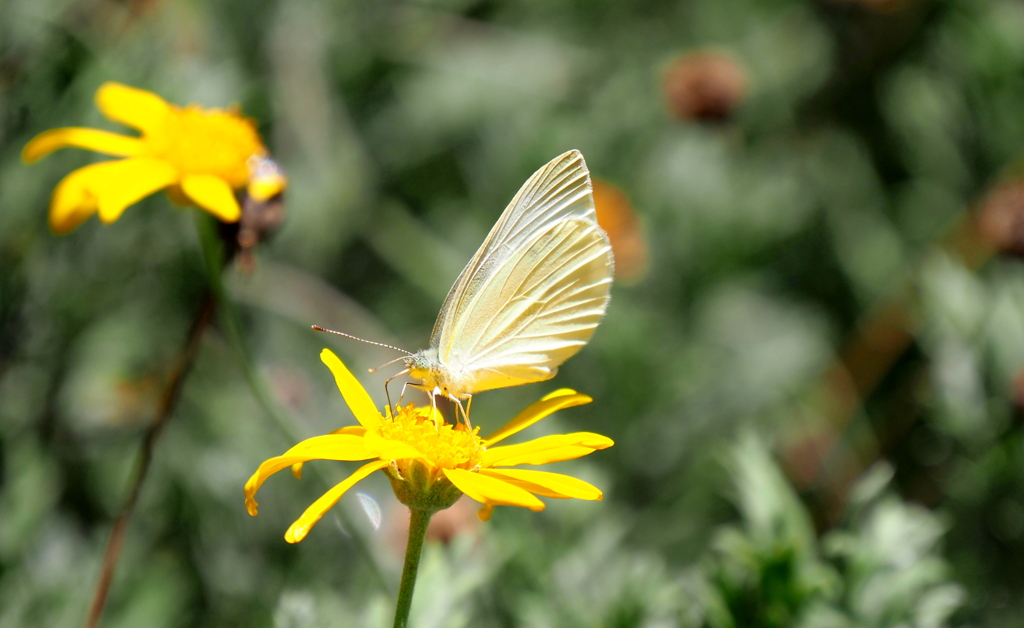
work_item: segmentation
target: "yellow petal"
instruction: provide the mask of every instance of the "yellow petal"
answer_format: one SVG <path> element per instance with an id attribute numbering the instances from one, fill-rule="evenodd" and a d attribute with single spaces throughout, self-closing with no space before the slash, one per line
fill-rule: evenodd
<path id="1" fill-rule="evenodd" d="M 544 395 L 540 400 L 543 401 L 554 398 L 563 396 L 579 394 L 575 390 L 568 388 L 561 388 Z"/>
<path id="2" fill-rule="evenodd" d="M 28 142 L 22 151 L 21 158 L 24 163 L 30 164 L 61 148 L 70 147 L 85 149 L 116 156 L 131 157 L 140 155 L 143 151 L 143 143 L 137 138 L 89 128 L 69 127 L 55 129 L 43 132 Z"/>
<path id="3" fill-rule="evenodd" d="M 369 395 L 336 355 L 328 349 L 324 348 L 320 355 L 322 361 L 333 372 L 338 388 L 357 421 L 364 427 L 371 430 L 379 427 L 382 418 Z"/>
<path id="4" fill-rule="evenodd" d="M 485 522 L 489 521 L 493 513 L 494 508 L 494 504 L 484 504 L 482 508 L 478 511 L 477 515 L 480 521 Z"/>
<path id="5" fill-rule="evenodd" d="M 360 425 L 361 426 L 346 426 L 332 431 L 330 434 L 347 434 L 359 436 L 364 436 L 367 432 L 366 428 Z"/>
<path id="6" fill-rule="evenodd" d="M 368 450 L 372 452 L 375 456 L 385 460 L 426 459 L 424 455 L 415 447 L 405 442 L 396 441 L 384 438 L 373 432 L 367 432 L 364 438 L 364 443 Z"/>
<path id="7" fill-rule="evenodd" d="M 179 176 L 176 169 L 162 160 L 145 157 L 137 157 L 110 163 L 102 172 L 102 183 L 94 179 L 91 185 L 96 185 L 102 191 L 98 195 L 98 212 L 100 220 L 108 224 L 117 220 L 126 208 L 147 196 L 174 183 Z"/>
<path id="8" fill-rule="evenodd" d="M 51 203 L 50 224 L 55 233 L 64 233 L 72 229 L 97 210 L 102 221 L 108 223 L 115 221 L 128 206 L 174 182 L 177 176 L 176 170 L 165 162 L 147 157 L 139 157 L 93 164 L 73 171 L 58 184 L 54 191 Z"/>
<path id="9" fill-rule="evenodd" d="M 566 446 L 545 449 L 541 451 L 530 452 L 515 456 L 508 456 L 494 463 L 494 467 L 509 467 L 523 465 L 544 465 L 571 460 L 586 456 L 597 450 L 593 448 L 580 446 Z"/>
<path id="10" fill-rule="evenodd" d="M 182 178 L 181 189 L 196 205 L 212 214 L 223 222 L 228 223 L 237 222 L 241 216 L 241 209 L 229 184 L 217 176 L 207 174 L 187 174 Z"/>
<path id="11" fill-rule="evenodd" d="M 569 460 L 584 456 L 596 450 L 604 449 L 615 444 L 612 440 L 599 434 L 581 432 L 573 434 L 545 436 L 525 443 L 491 448 L 483 453 L 482 467 L 505 466 L 514 466 L 522 464 L 537 465 Z"/>
<path id="12" fill-rule="evenodd" d="M 168 103 L 154 93 L 114 82 L 107 82 L 100 87 L 95 96 L 97 107 L 109 119 L 119 122 L 147 133 L 161 130 L 172 110 Z"/>
<path id="13" fill-rule="evenodd" d="M 604 496 L 601 490 L 582 480 L 566 475 L 542 471 L 515 469 L 498 470 L 488 469 L 481 469 L 479 474 L 500 479 L 533 493 L 552 498 L 573 498 L 585 500 L 601 500 Z"/>
<path id="14" fill-rule="evenodd" d="M 489 445 L 496 443 L 530 426 L 553 413 L 561 409 L 590 403 L 593 399 L 586 395 L 579 394 L 569 389 L 560 389 L 546 396 L 539 401 L 529 406 L 510 421 L 503 427 L 486 439 L 485 443 Z"/>
<path id="15" fill-rule="evenodd" d="M 365 435 L 366 429 L 360 426 L 347 426 L 332 431 L 328 434 L 349 434 L 361 437 Z M 302 479 L 302 473 L 304 465 L 304 462 L 297 462 L 291 466 L 292 475 L 297 479 Z"/>
<path id="16" fill-rule="evenodd" d="M 246 483 L 245 488 L 246 508 L 250 515 L 256 516 L 258 504 L 253 497 L 267 478 L 281 470 L 302 462 L 321 459 L 347 461 L 363 460 L 377 457 L 365 448 L 362 438 L 351 434 L 316 436 L 301 442 L 281 455 L 264 461 Z"/>
<path id="17" fill-rule="evenodd" d="M 460 469 L 443 469 L 444 475 L 461 491 L 476 501 L 489 505 L 508 505 L 524 507 L 534 511 L 544 510 L 545 504 L 528 492 L 503 480 Z"/>
<path id="18" fill-rule="evenodd" d="M 335 486 L 317 500 L 290 526 L 285 535 L 285 540 L 289 543 L 297 543 L 303 540 L 311 529 L 323 516 L 343 496 L 345 492 L 358 482 L 375 471 L 385 467 L 390 463 L 386 461 L 374 461 L 363 466 L 345 480 Z"/>
<path id="19" fill-rule="evenodd" d="M 49 220 L 50 230 L 57 234 L 62 234 L 70 232 L 95 213 L 98 206 L 98 199 L 85 184 L 96 167 L 104 164 L 96 164 L 72 171 L 61 180 L 56 187 L 51 197 Z"/>

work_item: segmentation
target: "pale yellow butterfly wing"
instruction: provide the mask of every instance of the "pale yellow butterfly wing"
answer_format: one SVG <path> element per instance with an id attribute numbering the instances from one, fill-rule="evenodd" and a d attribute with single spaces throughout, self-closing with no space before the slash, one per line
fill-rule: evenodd
<path id="1" fill-rule="evenodd" d="M 552 160 L 527 180 L 449 292 L 430 341 L 457 395 L 545 380 L 554 376 L 558 366 L 574 354 L 590 339 L 608 304 L 613 268 L 611 249 L 606 236 L 597 225 L 589 174 L 581 154 L 572 150 Z"/>
<path id="2" fill-rule="evenodd" d="M 594 224 L 578 220 L 564 220 L 539 235 L 498 270 L 481 292 L 480 302 L 498 306 L 480 318 L 467 319 L 460 337 L 454 338 L 444 362 L 457 381 L 461 381 L 469 393 L 545 380 L 554 376 L 559 365 L 576 353 L 589 341 L 608 304 L 610 285 L 611 256 L 606 237 Z"/>
<path id="3" fill-rule="evenodd" d="M 597 223 L 589 174 L 581 153 L 573 149 L 555 158 L 533 174 L 523 185 L 506 208 L 474 256 L 460 274 L 446 298 L 432 332 L 430 346 L 441 349 L 446 344 L 442 336 L 446 334 L 450 337 L 455 328 L 456 319 L 464 318 L 475 296 L 479 294 L 479 284 L 495 272 L 496 267 L 502 263 L 525 242 L 557 221 L 566 218 L 579 218 Z"/>

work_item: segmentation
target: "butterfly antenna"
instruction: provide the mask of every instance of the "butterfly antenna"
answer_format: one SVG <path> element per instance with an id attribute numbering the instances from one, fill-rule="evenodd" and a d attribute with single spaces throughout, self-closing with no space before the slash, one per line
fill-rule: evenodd
<path id="1" fill-rule="evenodd" d="M 390 345 L 364 339 L 342 332 L 325 328 L 318 325 L 311 325 L 312 329 L 318 331 L 335 334 L 369 344 L 400 351 L 408 356 L 412 356 L 413 354 L 406 350 Z M 394 360 L 388 363 L 389 364 L 398 360 Z"/>
<path id="2" fill-rule="evenodd" d="M 372 374 L 377 372 L 380 369 L 384 367 L 399 361 L 405 360 L 407 356 L 402 356 L 397 358 L 396 358 L 378 366 L 374 367 L 368 369 L 368 373 Z"/>

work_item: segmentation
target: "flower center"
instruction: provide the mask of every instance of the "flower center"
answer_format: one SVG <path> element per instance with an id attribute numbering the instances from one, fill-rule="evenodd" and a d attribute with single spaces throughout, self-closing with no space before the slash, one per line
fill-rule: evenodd
<path id="1" fill-rule="evenodd" d="M 457 468 L 471 470 L 479 466 L 483 452 L 478 434 L 479 427 L 470 432 L 464 424 L 453 425 L 446 423 L 435 425 L 429 407 L 417 407 L 410 404 L 398 408 L 397 414 L 392 418 L 383 420 L 379 433 L 383 438 L 406 443 L 414 447 L 426 456 L 435 467 L 452 469 Z"/>
<path id="2" fill-rule="evenodd" d="M 183 174 L 209 174 L 225 180 L 235 190 L 245 185 L 250 175 L 250 158 L 264 155 L 265 151 L 252 121 L 229 111 L 215 109 L 206 110 L 196 106 L 180 107 L 173 106 L 162 127 L 147 134 L 144 139 L 150 154 L 171 163 Z"/>

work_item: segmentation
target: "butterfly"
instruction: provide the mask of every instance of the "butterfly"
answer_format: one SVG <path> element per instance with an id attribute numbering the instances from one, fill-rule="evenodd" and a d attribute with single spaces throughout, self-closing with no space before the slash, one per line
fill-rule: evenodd
<path id="1" fill-rule="evenodd" d="M 524 183 L 449 291 L 434 326 L 428 348 L 403 357 L 405 369 L 390 379 L 406 374 L 422 383 L 413 386 L 459 403 L 483 391 L 544 381 L 554 377 L 560 365 L 587 344 L 608 306 L 613 273 L 613 257 L 608 237 L 598 225 L 589 170 L 580 151 L 571 150 L 551 160 Z"/>

